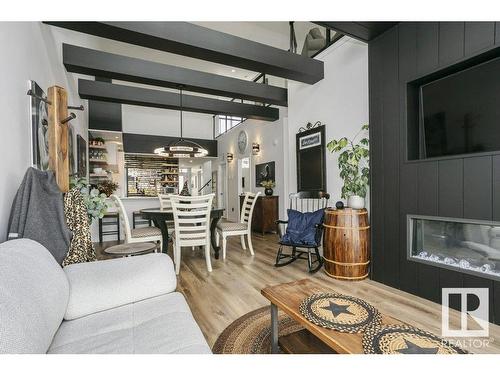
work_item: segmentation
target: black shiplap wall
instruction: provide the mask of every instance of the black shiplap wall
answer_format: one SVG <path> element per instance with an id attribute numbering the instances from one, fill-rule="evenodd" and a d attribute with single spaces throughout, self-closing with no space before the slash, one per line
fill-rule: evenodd
<path id="1" fill-rule="evenodd" d="M 500 155 L 474 156 L 436 160 L 406 162 L 407 147 L 406 124 L 406 83 L 410 81 L 500 45 L 500 22 L 411 22 L 399 24 L 369 43 L 371 165 L 372 169 L 371 203 L 372 247 L 372 279 L 437 302 L 441 302 L 441 287 L 488 287 L 490 291 L 490 319 L 500 325 L 500 283 L 481 278 L 406 260 L 406 214 L 415 214 L 458 217 L 500 221 Z"/>

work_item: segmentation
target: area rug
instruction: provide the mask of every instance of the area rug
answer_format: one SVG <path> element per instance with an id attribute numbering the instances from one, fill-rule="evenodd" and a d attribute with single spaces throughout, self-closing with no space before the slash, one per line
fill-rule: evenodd
<path id="1" fill-rule="evenodd" d="M 361 299 L 351 296 L 337 293 L 318 293 L 310 296 L 302 301 L 299 307 L 300 312 L 306 319 L 319 326 L 335 330 L 340 332 L 353 333 L 361 332 L 367 327 L 371 325 L 381 325 L 381 316 L 377 309 L 365 301 Z"/>
<path id="2" fill-rule="evenodd" d="M 266 306 L 250 312 L 244 315 L 229 325 L 220 335 L 216 341 L 212 349 L 214 354 L 270 354 L 271 332 L 271 319 L 270 306 Z M 279 311 L 279 327 L 278 331 L 280 336 L 288 335 L 303 329 L 302 327 L 285 314 Z"/>
<path id="3" fill-rule="evenodd" d="M 370 354 L 467 354 L 467 351 L 460 348 L 429 332 L 407 325 L 399 325 L 375 326 L 369 327 L 365 330 L 362 342 L 365 353 Z"/>

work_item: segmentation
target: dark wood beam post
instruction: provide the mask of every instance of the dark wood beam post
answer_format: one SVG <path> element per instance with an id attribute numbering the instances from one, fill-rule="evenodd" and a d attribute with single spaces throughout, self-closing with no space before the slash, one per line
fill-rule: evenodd
<path id="1" fill-rule="evenodd" d="M 323 62 L 249 40 L 186 22 L 44 22 L 48 24 L 110 39 L 199 59 L 259 72 L 305 83 L 313 84 L 323 79 L 324 75 Z"/>
<path id="2" fill-rule="evenodd" d="M 79 79 L 78 84 L 79 95 L 83 99 L 93 100 L 167 109 L 180 110 L 180 95 L 177 93 L 109 83 Z M 190 112 L 227 115 L 269 121 L 276 121 L 279 117 L 279 109 L 272 107 L 244 104 L 230 101 L 214 99 L 200 96 L 187 95 L 183 94 L 183 110 Z"/>
<path id="3" fill-rule="evenodd" d="M 251 81 L 242 80 L 174 66 L 152 62 L 144 60 L 71 45 L 63 44 L 63 62 L 68 72 L 97 76 L 144 84 L 172 88 L 176 88 L 182 85 L 186 91 L 190 91 L 273 104 L 283 106 L 287 106 L 287 90 L 280 87 L 265 85 Z"/>

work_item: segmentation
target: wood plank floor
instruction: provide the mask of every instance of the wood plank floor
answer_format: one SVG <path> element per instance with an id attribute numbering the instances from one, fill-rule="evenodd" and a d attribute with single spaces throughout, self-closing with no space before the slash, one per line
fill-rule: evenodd
<path id="1" fill-rule="evenodd" d="M 181 270 L 178 279 L 178 290 L 184 294 L 200 327 L 211 347 L 219 335 L 227 326 L 242 315 L 270 303 L 259 293 L 263 287 L 310 277 L 327 288 L 364 299 L 375 306 L 384 314 L 388 314 L 416 327 L 427 330 L 437 335 L 441 333 L 441 305 L 429 301 L 370 280 L 352 282 L 336 280 L 329 277 L 321 270 L 313 275 L 307 274 L 307 261 L 298 261 L 285 267 L 277 268 L 273 267 L 277 246 L 277 236 L 272 234 L 265 235 L 253 234 L 255 256 L 251 256 L 248 250 L 242 251 L 238 237 L 229 237 L 226 261 L 212 259 L 213 273 L 207 273 L 203 250 L 183 249 Z M 474 353 L 500 353 L 500 326 L 490 324 L 490 341 L 488 347 L 470 347 L 464 348 Z M 452 313 L 453 322 L 459 322 L 458 313 Z M 97 248 L 98 258 L 103 253 Z"/>

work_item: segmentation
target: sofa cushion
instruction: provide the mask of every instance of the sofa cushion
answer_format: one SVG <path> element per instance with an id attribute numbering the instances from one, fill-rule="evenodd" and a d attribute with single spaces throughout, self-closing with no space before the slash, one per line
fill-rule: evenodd
<path id="1" fill-rule="evenodd" d="M 88 263 L 73 264 L 64 268 L 70 284 L 70 296 L 67 310 L 64 317 L 67 320 L 75 319 L 80 317 L 171 292 L 175 290 L 177 282 L 172 261 L 169 256 L 165 254 L 157 253 L 125 258 L 119 258 Z"/>
<path id="2" fill-rule="evenodd" d="M 40 244 L 34 241 L 26 239 L 21 239 L 4 242 L 0 246 L 0 353 L 46 353 L 58 328 L 62 321 L 68 303 L 69 289 L 68 281 L 63 271 L 49 251 Z"/>
<path id="3" fill-rule="evenodd" d="M 212 353 L 193 317 L 187 304 L 182 294 L 175 292 L 94 314 L 78 319 L 63 322 L 50 348 L 49 353 L 96 353 L 100 354 L 109 353 L 125 354 L 140 353 L 160 353 L 164 354 L 175 353 Z"/>

